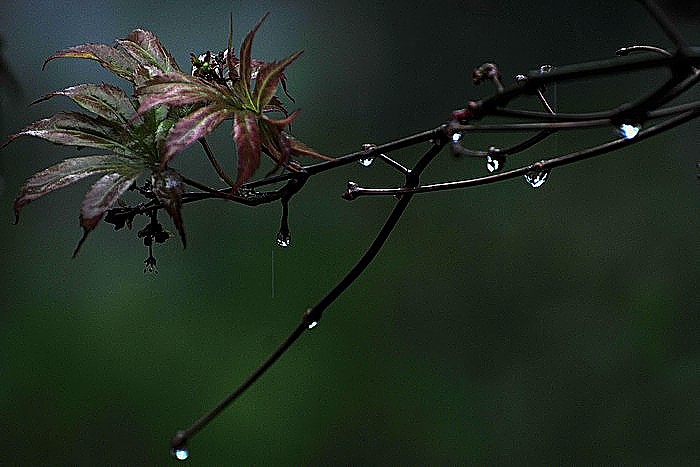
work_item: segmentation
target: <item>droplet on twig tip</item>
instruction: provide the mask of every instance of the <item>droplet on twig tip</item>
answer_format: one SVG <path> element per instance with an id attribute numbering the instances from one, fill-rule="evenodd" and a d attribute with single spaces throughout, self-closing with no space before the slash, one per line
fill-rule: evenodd
<path id="1" fill-rule="evenodd" d="M 175 447 L 171 449 L 171 455 L 176 459 L 180 461 L 184 461 L 188 459 L 190 454 L 189 449 L 185 446 L 178 446 L 180 447 Z"/>
<path id="2" fill-rule="evenodd" d="M 279 247 L 285 248 L 289 247 L 291 244 L 291 235 L 289 231 L 285 231 L 281 230 L 277 233 L 276 241 Z"/>
<path id="3" fill-rule="evenodd" d="M 189 450 L 187 446 L 187 435 L 185 431 L 178 431 L 173 438 L 171 442 L 172 447 L 170 451 L 171 455 L 176 459 L 180 461 L 188 460 L 190 454 Z"/>

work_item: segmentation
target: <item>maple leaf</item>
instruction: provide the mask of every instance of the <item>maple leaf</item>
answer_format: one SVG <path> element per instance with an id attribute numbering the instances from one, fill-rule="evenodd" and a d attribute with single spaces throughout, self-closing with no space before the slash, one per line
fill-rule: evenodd
<path id="1" fill-rule="evenodd" d="M 172 55 L 167 51 L 156 36 L 151 32 L 140 29 L 134 29 L 126 38 L 115 41 L 119 47 L 103 44 L 82 44 L 65 49 L 54 54 L 45 60 L 44 65 L 57 58 L 80 58 L 94 60 L 107 69 L 131 82 L 136 86 L 152 77 L 165 72 L 181 71 Z"/>
<path id="2" fill-rule="evenodd" d="M 165 168 L 172 158 L 193 143 L 211 133 L 225 120 L 233 120 L 233 138 L 236 144 L 238 160 L 238 171 L 234 189 L 250 179 L 260 165 L 261 152 L 265 152 L 277 162 L 277 167 L 284 165 L 291 156 L 309 156 L 324 159 L 329 159 L 287 134 L 284 130 L 298 114 L 298 110 L 290 116 L 276 94 L 281 83 L 286 94 L 286 81 L 284 70 L 301 55 L 301 50 L 280 61 L 264 62 L 252 59 L 252 44 L 256 33 L 268 15 L 266 14 L 244 39 L 240 51 L 241 57 L 236 57 L 233 50 L 231 32 L 227 49 L 214 55 L 210 52 L 197 56 L 192 55 L 193 71 L 191 75 L 178 71 L 159 74 L 137 87 L 136 91 L 140 104 L 138 113 L 142 114 L 157 106 L 189 106 L 188 112 L 175 123 L 164 143 L 160 167 Z M 272 119 L 265 114 L 278 111 L 286 116 L 281 119 Z"/>
<path id="3" fill-rule="evenodd" d="M 268 63 L 253 59 L 251 52 L 254 37 L 267 14 L 243 40 L 240 59 L 234 54 L 231 31 L 227 49 L 214 55 L 209 52 L 193 59 L 193 75 L 183 73 L 173 57 L 152 32 L 136 29 L 113 45 L 88 43 L 70 47 L 51 55 L 43 65 L 59 58 L 77 58 L 93 60 L 133 85 L 135 98 L 130 97 L 120 88 L 107 84 L 81 84 L 48 94 L 36 102 L 59 96 L 68 97 L 89 113 L 61 112 L 31 124 L 9 138 L 5 146 L 21 136 L 34 136 L 56 144 L 100 149 L 106 153 L 66 159 L 29 177 L 20 189 L 14 204 L 16 219 L 27 204 L 56 190 L 92 176 L 99 177 L 84 196 L 80 210 L 80 223 L 84 233 L 74 254 L 78 251 L 88 235 L 125 192 L 134 186 L 140 177 L 151 172 L 150 190 L 172 218 L 184 246 L 186 241 L 182 214 L 183 179 L 178 172 L 168 167 L 169 161 L 188 146 L 212 132 L 225 120 L 233 120 L 233 137 L 238 151 L 238 177 L 234 184 L 236 188 L 251 178 L 260 165 L 261 152 L 268 154 L 277 162 L 277 168 L 284 165 L 291 156 L 307 156 L 328 159 L 283 131 L 299 113 L 289 114 L 276 94 L 280 85 L 287 96 L 285 69 L 302 54 L 298 51 L 281 61 Z M 284 118 L 274 119 L 266 115 L 272 112 L 282 113 Z M 119 218 L 117 226 L 132 218 Z"/>
<path id="4" fill-rule="evenodd" d="M 40 102 L 59 95 L 68 97 L 90 114 L 78 112 L 60 112 L 50 117 L 36 121 L 10 137 L 3 147 L 21 136 L 34 136 L 56 144 L 100 149 L 108 153 L 67 159 L 43 170 L 28 178 L 21 187 L 14 203 L 16 220 L 24 206 L 45 195 L 91 176 L 100 176 L 87 192 L 83 199 L 80 210 L 80 224 L 83 229 L 83 235 L 74 253 L 78 252 L 87 236 L 124 193 L 134 186 L 140 176 L 150 171 L 158 188 L 154 192 L 174 221 L 184 245 L 185 237 L 180 211 L 182 190 L 180 177 L 170 168 L 167 172 L 160 170 L 160 155 L 164 140 L 183 111 L 160 106 L 143 113 L 137 113 L 138 103 L 119 88 L 106 83 L 98 84 L 87 83 L 52 92 L 36 101 Z M 83 44 L 65 49 L 49 57 L 44 64 L 57 58 L 80 58 L 94 60 L 117 75 L 130 81 L 135 86 L 160 74 L 180 71 L 179 67 L 155 35 L 138 28 L 112 46 L 101 44 Z"/>

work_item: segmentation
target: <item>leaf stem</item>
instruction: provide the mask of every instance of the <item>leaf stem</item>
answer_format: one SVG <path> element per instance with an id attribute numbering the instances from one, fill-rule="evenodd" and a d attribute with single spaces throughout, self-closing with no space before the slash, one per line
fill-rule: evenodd
<path id="1" fill-rule="evenodd" d="M 206 138 L 200 138 L 199 141 L 203 148 L 211 164 L 221 179 L 231 187 L 235 187 L 236 185 L 235 181 L 224 171 L 222 166 L 219 163 L 210 147 Z"/>

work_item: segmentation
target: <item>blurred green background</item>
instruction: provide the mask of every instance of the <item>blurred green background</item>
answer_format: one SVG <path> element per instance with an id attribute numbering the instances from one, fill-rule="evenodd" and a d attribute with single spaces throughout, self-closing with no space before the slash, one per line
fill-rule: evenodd
<path id="1" fill-rule="evenodd" d="M 302 339 L 259 383 L 191 442 L 190 465 L 445 464 L 518 464 L 571 462 L 691 464 L 700 457 L 700 347 L 697 160 L 700 149 L 697 121 L 662 136 L 600 158 L 555 170 L 543 187 L 534 191 L 522 179 L 475 189 L 418 196 L 371 268 L 329 309 L 319 327 Z M 176 240 L 157 247 L 158 275 L 142 274 L 146 250 L 134 234 L 100 225 L 74 260 L 70 256 L 81 233 L 76 216 L 88 182 L 65 189 L 26 207 L 19 225 L 12 226 L 12 201 L 23 179 L 77 151 L 25 137 L 0 152 L 0 300 L 0 402 L 1 464 L 46 465 L 175 465 L 168 454 L 169 438 L 215 404 L 253 370 L 297 324 L 303 311 L 332 287 L 366 249 L 395 200 L 364 197 L 350 203 L 339 198 L 348 179 L 367 186 L 395 186 L 402 181 L 382 165 L 348 167 L 313 178 L 291 204 L 292 247 L 280 250 L 274 241 L 279 223 L 280 205 L 249 208 L 213 200 L 184 208 L 189 247 L 183 251 Z M 154 31 L 185 68 L 190 53 L 225 48 L 230 11 L 234 16 L 237 43 L 267 10 L 273 13 L 256 38 L 254 57 L 277 60 L 300 48 L 306 52 L 288 71 L 290 90 L 303 110 L 293 129 L 296 135 L 321 152 L 339 155 L 436 126 L 467 101 L 493 91 L 471 85 L 471 69 L 487 60 L 498 63 L 509 85 L 514 75 L 547 64 L 559 65 L 612 57 L 618 47 L 639 43 L 670 44 L 635 1 L 285 2 L 148 2 L 128 0 L 61 2 L 41 0 L 5 3 L 0 19 L 4 56 L 24 93 L 2 89 L 2 137 L 72 104 L 59 98 L 28 108 L 27 103 L 51 91 L 82 82 L 118 81 L 92 61 L 59 60 L 40 70 L 44 59 L 59 49 L 86 42 L 111 43 L 137 26 Z M 616 105 L 654 86 L 663 72 L 557 86 L 549 91 L 561 110 L 592 110 Z M 614 137 L 609 130 L 560 134 L 517 159 L 534 160 Z M 455 180 L 486 173 L 483 162 L 455 159 L 445 151 L 423 180 Z M 700 46 L 700 20 L 695 2 L 671 2 L 678 8 L 675 20 L 690 42 Z M 195 147 L 179 157 L 174 165 L 205 180 L 214 180 L 202 154 Z M 234 165 L 227 128 L 210 140 L 229 168 Z M 492 135 L 467 138 L 473 147 L 503 146 L 515 140 Z M 393 155 L 411 162 L 422 148 Z"/>

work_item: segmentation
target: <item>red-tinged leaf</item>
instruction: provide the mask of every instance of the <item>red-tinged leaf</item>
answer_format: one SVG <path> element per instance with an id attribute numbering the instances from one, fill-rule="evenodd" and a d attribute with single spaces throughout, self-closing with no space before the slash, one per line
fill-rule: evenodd
<path id="1" fill-rule="evenodd" d="M 122 46 L 127 53 L 137 61 L 146 67 L 152 76 L 164 72 L 181 71 L 172 55 L 168 52 L 157 37 L 152 32 L 139 29 L 135 29 L 123 40 L 118 40 L 117 43 Z"/>
<path id="2" fill-rule="evenodd" d="M 96 155 L 67 159 L 35 174 L 26 180 L 20 189 L 14 203 L 15 216 L 17 221 L 21 209 L 31 202 L 45 195 L 79 181 L 89 176 L 122 170 L 126 167 L 128 171 L 139 169 L 139 165 L 129 166 L 132 162 L 116 155 Z M 145 169 L 141 166 L 140 170 Z"/>
<path id="3" fill-rule="evenodd" d="M 220 103 L 232 100 L 221 87 L 184 73 L 173 72 L 157 76 L 145 83 L 136 90 L 139 97 L 140 105 L 138 111 L 140 116 L 152 108 L 162 105 L 179 106 L 205 102 L 215 102 Z"/>
<path id="4" fill-rule="evenodd" d="M 229 78 L 232 80 L 237 80 L 238 78 L 236 67 L 238 61 L 234 55 L 233 40 L 233 15 L 231 12 L 230 17 L 230 28 L 227 47 L 226 63 L 229 71 Z"/>
<path id="5" fill-rule="evenodd" d="M 22 135 L 38 137 L 57 144 L 98 148 L 105 149 L 126 155 L 133 156 L 133 152 L 122 143 L 122 130 L 101 117 L 94 118 L 84 114 L 73 112 L 60 112 L 51 117 L 37 121 L 28 126 L 18 133 L 10 136 L 6 145 Z"/>
<path id="6" fill-rule="evenodd" d="M 259 28 L 269 15 L 267 12 L 258 23 L 246 36 L 241 46 L 241 54 L 239 68 L 240 77 L 244 91 L 250 96 L 250 84 L 253 71 L 253 65 L 251 61 L 251 55 L 252 43 L 255 35 Z"/>
<path id="7" fill-rule="evenodd" d="M 273 96 L 269 103 L 263 107 L 262 112 L 264 113 L 279 112 L 287 116 L 290 114 L 288 112 L 281 101 L 277 96 Z"/>
<path id="8" fill-rule="evenodd" d="M 121 77 L 133 82 L 139 65 L 134 59 L 123 52 L 111 46 L 103 44 L 83 44 L 62 50 L 51 56 L 44 62 L 44 68 L 48 62 L 58 58 L 80 58 L 94 60 L 98 62 L 104 67 Z"/>
<path id="9" fill-rule="evenodd" d="M 333 160 L 333 158 L 319 153 L 305 144 L 299 140 L 288 134 L 283 132 L 282 134 L 287 137 L 290 145 L 292 154 L 296 156 L 306 156 L 324 160 Z"/>
<path id="10" fill-rule="evenodd" d="M 272 119 L 268 117 L 263 115 L 262 119 L 275 126 L 280 130 L 285 128 L 290 125 L 292 121 L 298 117 L 300 110 L 298 109 L 291 114 L 282 119 Z"/>
<path id="11" fill-rule="evenodd" d="M 210 105 L 200 108 L 191 113 L 177 122 L 170 131 L 164 145 L 161 164 L 161 167 L 165 167 L 172 158 L 193 143 L 209 134 L 225 120 L 232 117 L 234 113 L 230 108 L 220 105 Z"/>
<path id="12" fill-rule="evenodd" d="M 249 111 L 239 111 L 234 113 L 233 136 L 237 146 L 238 162 L 238 171 L 236 183 L 237 187 L 248 181 L 260 165 L 260 156 L 261 152 L 260 135 L 256 114 Z"/>
<path id="13" fill-rule="evenodd" d="M 280 82 L 282 86 L 284 92 L 287 97 L 293 102 L 295 102 L 295 100 L 289 93 L 287 87 L 287 82 L 286 77 L 283 73 L 280 77 Z"/>
<path id="14" fill-rule="evenodd" d="M 181 212 L 182 204 L 182 196 L 184 191 L 182 178 L 178 172 L 172 169 L 165 169 L 154 173 L 152 182 L 153 192 L 157 198 L 163 205 L 172 219 L 179 234 L 184 248 L 186 245 L 186 239 L 183 221 Z"/>
<path id="15" fill-rule="evenodd" d="M 273 173 L 286 163 L 291 155 L 291 146 L 288 139 L 281 133 L 280 128 L 275 125 L 268 119 L 259 120 L 261 144 L 264 151 L 276 161 L 276 166 L 269 174 Z"/>
<path id="16" fill-rule="evenodd" d="M 79 251 L 87 236 L 96 226 L 102 218 L 105 212 L 114 206 L 121 195 L 123 195 L 136 181 L 142 169 L 135 168 L 130 171 L 113 172 L 105 175 L 96 182 L 86 194 L 83 200 L 80 213 L 80 223 L 83 229 L 84 233 L 75 250 L 73 256 L 75 257 Z"/>
<path id="17" fill-rule="evenodd" d="M 121 89 L 108 84 L 103 83 L 101 84 L 83 84 L 50 93 L 35 102 L 40 102 L 58 95 L 67 96 L 83 108 L 97 115 L 113 122 L 120 122 L 124 124 L 128 123 L 136 113 L 133 102 Z"/>
<path id="18" fill-rule="evenodd" d="M 276 93 L 285 68 L 288 66 L 301 55 L 303 51 L 299 51 L 291 55 L 282 61 L 267 63 L 262 66 L 259 71 L 256 80 L 255 88 L 253 94 L 253 99 L 258 110 L 260 112 L 268 105 Z"/>

